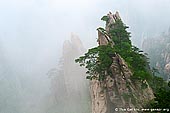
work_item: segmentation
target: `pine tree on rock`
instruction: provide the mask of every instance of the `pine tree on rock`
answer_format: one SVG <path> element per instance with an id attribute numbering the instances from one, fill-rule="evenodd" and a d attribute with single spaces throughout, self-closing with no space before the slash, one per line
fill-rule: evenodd
<path id="1" fill-rule="evenodd" d="M 98 34 L 98 42 L 99 46 L 91 49 L 84 55 L 75 60 L 76 62 L 80 63 L 80 66 L 85 66 L 87 69 L 87 79 L 90 79 L 91 98 L 92 104 L 92 113 L 114 113 L 116 109 L 114 108 L 143 108 L 144 104 L 150 100 L 154 97 L 152 90 L 149 86 L 147 79 L 151 78 L 147 68 L 148 64 L 146 56 L 136 47 L 132 46 L 131 42 L 129 38 L 131 34 L 125 30 L 129 27 L 124 25 L 117 11 L 114 15 L 110 11 L 107 16 L 103 16 L 101 20 L 106 21 L 106 28 L 97 28 Z M 134 111 L 132 112 L 136 113 L 139 111 Z"/>

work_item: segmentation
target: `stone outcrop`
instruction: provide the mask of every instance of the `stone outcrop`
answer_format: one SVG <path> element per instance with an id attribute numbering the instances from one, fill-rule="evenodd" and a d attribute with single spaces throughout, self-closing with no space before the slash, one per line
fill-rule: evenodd
<path id="1" fill-rule="evenodd" d="M 161 76 L 166 80 L 169 81 L 170 75 L 170 67 L 169 69 L 170 61 L 170 28 L 167 33 L 164 33 L 158 36 L 152 38 L 148 38 L 144 39 L 143 44 L 142 42 L 142 47 L 145 52 L 149 54 L 148 55 L 150 59 L 151 66 L 157 69 L 158 69 L 159 73 L 159 74 L 156 75 Z"/>
<path id="2" fill-rule="evenodd" d="M 153 99 L 154 96 L 152 91 L 148 84 L 146 89 L 142 90 L 140 81 L 139 83 L 135 83 L 131 81 L 130 77 L 132 76 L 132 72 L 131 71 L 128 67 L 126 63 L 121 57 L 120 55 L 115 53 L 112 57 L 113 61 L 111 67 L 112 75 L 105 78 L 107 79 L 103 81 L 99 81 L 94 79 L 90 82 L 91 95 L 92 103 L 92 113 L 112 113 L 116 112 L 117 108 L 142 108 L 145 102 L 149 100 Z M 113 29 L 114 27 L 113 23 L 114 24 L 120 17 L 118 12 L 115 13 L 117 14 L 112 14 L 110 11 L 107 16 L 109 20 L 107 21 L 106 26 L 106 32 L 109 32 L 110 28 L 110 25 Z M 111 40 L 109 36 L 107 33 L 103 33 L 100 29 L 96 29 L 98 30 L 98 44 L 101 45 L 107 45 Z M 126 111 L 121 111 L 120 109 L 119 113 L 126 113 Z M 132 113 L 136 113 L 139 111 L 132 111 Z M 110 42 L 112 43 L 114 48 L 114 42 Z"/>
<path id="3" fill-rule="evenodd" d="M 84 53 L 86 49 L 84 47 L 81 41 L 77 35 L 73 34 L 71 34 L 71 40 L 68 40 L 64 42 L 63 47 L 63 54 L 58 66 L 59 70 L 53 69 L 50 72 L 52 85 L 52 89 L 54 96 L 55 94 L 56 106 L 56 113 L 88 113 L 91 111 L 90 108 L 90 98 L 89 85 L 88 81 L 86 81 L 85 77 L 86 75 L 85 74 L 86 70 L 80 67 L 79 66 L 79 65 L 75 63 L 75 60 L 76 58 Z"/>
<path id="4" fill-rule="evenodd" d="M 165 64 L 164 69 L 166 71 L 164 71 L 166 75 L 166 80 L 169 81 L 170 81 L 170 62 L 169 62 Z M 170 58 L 170 57 L 168 58 L 169 60 Z M 170 55 L 170 54 L 169 53 L 169 55 Z"/>

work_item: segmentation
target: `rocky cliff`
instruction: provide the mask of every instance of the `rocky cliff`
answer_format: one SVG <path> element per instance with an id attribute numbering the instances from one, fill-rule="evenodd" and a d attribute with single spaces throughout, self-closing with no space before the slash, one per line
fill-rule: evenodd
<path id="1" fill-rule="evenodd" d="M 141 87 L 142 83 L 140 81 L 136 82 L 131 81 L 131 76 L 133 76 L 133 74 L 128 66 L 124 60 L 119 54 L 115 53 L 112 57 L 112 63 L 110 67 L 111 71 L 111 75 L 110 76 L 106 76 L 106 78 L 104 81 L 100 81 L 95 79 L 92 79 L 90 83 L 91 94 L 92 104 L 92 113 L 112 113 L 117 112 L 121 113 L 125 113 L 128 112 L 123 110 L 123 109 L 132 108 L 139 108 L 137 109 L 143 108 L 146 103 L 154 97 L 152 90 L 149 86 L 146 80 L 142 82 L 146 82 L 147 86 L 146 88 L 142 89 Z M 116 43 L 110 40 L 112 40 L 108 34 L 111 29 L 114 29 L 114 23 L 119 20 L 121 19 L 118 12 L 115 13 L 117 14 L 112 14 L 111 12 L 107 15 L 105 33 L 102 29 L 98 29 L 98 40 L 99 46 L 102 45 L 106 45 L 109 43 L 111 43 L 114 49 L 114 45 Z M 132 110 L 131 112 L 133 113 L 137 113 L 139 111 Z"/>
<path id="2" fill-rule="evenodd" d="M 150 57 L 151 66 L 157 69 L 158 69 L 159 73 L 157 73 L 157 75 L 162 77 L 166 80 L 169 81 L 170 77 L 170 27 L 167 33 L 162 33 L 161 35 L 150 38 L 148 38 L 144 39 L 143 44 L 142 42 L 142 47 L 145 52 L 148 53 L 149 59 Z"/>
<path id="3" fill-rule="evenodd" d="M 71 40 L 68 40 L 64 42 L 63 47 L 63 54 L 58 66 L 57 65 L 58 69 L 53 69 L 49 71 L 49 74 L 51 77 L 52 91 L 55 96 L 56 106 L 55 104 L 56 109 L 56 113 L 89 113 L 90 111 L 90 99 L 89 86 L 89 82 L 85 80 L 85 69 L 81 68 L 80 68 L 78 64 L 75 64 L 74 59 L 79 56 L 83 54 L 85 51 L 85 49 L 81 41 L 77 35 L 73 34 L 71 34 Z"/>
<path id="4" fill-rule="evenodd" d="M 137 57 L 146 58 L 142 55 L 138 55 L 138 49 L 133 47 L 126 32 L 123 34 L 121 34 L 117 31 L 120 26 L 115 24 L 122 21 L 117 11 L 114 15 L 110 11 L 109 14 L 101 19 L 106 21 L 106 25 L 105 29 L 101 28 L 97 28 L 98 34 L 98 42 L 99 46 L 97 48 L 89 49 L 90 53 L 85 53 L 85 56 L 81 56 L 80 59 L 76 59 L 76 62 L 79 62 L 81 66 L 86 66 L 87 70 L 82 69 L 74 63 L 74 59 L 82 54 L 85 50 L 81 41 L 76 35 L 72 35 L 71 41 L 65 41 L 63 47 L 63 56 L 60 64 L 60 68 L 56 73 L 55 69 L 51 71 L 54 75 L 52 79 L 52 88 L 54 92 L 55 98 L 58 108 L 59 113 L 95 113 L 116 113 L 114 112 L 123 113 L 129 113 L 127 112 L 137 113 L 142 111 L 138 111 L 145 106 L 148 101 L 154 98 L 153 92 L 148 83 L 146 79 L 133 79 L 134 75 L 139 78 L 141 73 L 135 73 L 134 68 L 130 67 L 129 62 L 134 63 L 130 66 L 136 66 L 143 71 L 135 71 L 138 72 L 142 72 L 142 76 L 146 76 L 144 72 L 145 67 L 135 63 L 140 63 L 140 61 L 133 61 L 133 56 L 129 56 L 127 49 L 131 50 L 132 55 L 136 55 L 138 60 L 141 60 Z M 89 76 L 87 74 L 87 79 L 90 79 L 90 85 L 84 78 L 86 72 Z M 118 53 L 125 50 L 127 54 L 124 53 L 125 57 Z M 110 32 L 114 30 L 113 35 L 118 36 L 118 37 L 111 36 Z M 147 85 L 146 87 L 142 88 L 143 84 Z M 88 63 L 86 64 L 88 65 L 82 64 L 80 62 Z M 124 58 L 130 61 L 127 63 Z M 120 35 L 122 39 L 117 39 Z M 102 61 L 107 61 L 104 65 Z M 89 57 L 91 59 L 85 59 Z M 126 111 L 130 109 L 132 111 Z M 101 54 L 102 58 L 99 57 Z M 119 51 L 117 53 L 116 49 Z M 109 48 L 109 53 L 108 50 L 108 46 Z M 90 87 L 90 89 L 87 88 Z"/>

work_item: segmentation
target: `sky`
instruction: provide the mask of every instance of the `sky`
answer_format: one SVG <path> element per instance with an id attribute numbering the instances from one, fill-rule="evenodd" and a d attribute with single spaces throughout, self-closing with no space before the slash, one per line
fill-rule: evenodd
<path id="1" fill-rule="evenodd" d="M 114 12 L 119 11 L 124 23 L 128 25 L 131 28 L 129 29 L 132 34 L 132 40 L 136 46 L 140 46 L 141 40 L 142 35 L 153 35 L 156 33 L 165 31 L 168 27 L 170 23 L 169 18 L 170 11 L 169 6 L 170 0 L 144 0 L 140 1 L 134 0 L 83 0 L 26 0 L 7 0 L 3 1 L 1 0 L 0 3 L 0 31 L 1 29 L 0 36 L 3 37 L 10 37 L 10 40 L 14 40 L 14 42 L 18 42 L 18 39 L 22 43 L 28 43 L 34 40 L 35 42 L 39 41 L 43 43 L 50 41 L 55 42 L 55 40 L 63 42 L 64 40 L 69 39 L 71 32 L 73 32 L 80 36 L 87 47 L 93 46 L 96 41 L 97 36 L 96 29 L 97 27 L 102 26 L 104 27 L 104 23 L 99 19 L 110 11 Z M 61 42 L 58 46 L 63 46 Z M 11 34 L 13 38 L 11 39 Z"/>
<path id="2" fill-rule="evenodd" d="M 13 80 L 17 80 L 18 75 L 21 79 L 22 78 L 25 89 L 28 99 L 32 96 L 36 96 L 38 91 L 39 94 L 44 96 L 49 93 L 49 82 L 48 77 L 46 73 L 52 68 L 56 67 L 58 60 L 62 55 L 62 46 L 64 41 L 70 39 L 71 33 L 74 33 L 78 35 L 84 44 L 85 48 L 93 47 L 97 45 L 96 38 L 97 40 L 97 33 L 96 29 L 99 27 L 104 27 L 105 23 L 101 19 L 102 16 L 107 14 L 109 11 L 114 12 L 119 11 L 121 17 L 124 23 L 130 27 L 128 31 L 132 32 L 131 33 L 131 38 L 134 45 L 141 47 L 142 40 L 147 37 L 154 37 L 154 36 L 167 31 L 170 25 L 170 7 L 169 9 L 170 0 L 0 0 L 0 63 L 0 68 L 1 70 L 0 75 L 0 79 L 6 86 L 16 84 L 15 82 L 10 82 Z M 4 90 L 2 86 L 0 90 Z M 33 92 L 30 94 L 27 92 Z M 31 113 L 35 113 L 32 110 Z M 1 103 L 0 107 L 2 107 Z"/>

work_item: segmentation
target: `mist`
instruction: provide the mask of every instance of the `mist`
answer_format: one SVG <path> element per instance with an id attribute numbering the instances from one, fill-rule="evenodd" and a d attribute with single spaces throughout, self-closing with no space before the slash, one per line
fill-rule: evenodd
<path id="1" fill-rule="evenodd" d="M 138 46 L 140 49 L 142 41 L 145 37 L 151 37 L 167 30 L 170 25 L 170 7 L 169 9 L 170 0 L 144 0 L 140 1 L 132 0 L 124 1 L 126 0 L 92 0 L 94 1 L 86 0 L 77 1 L 79 0 L 30 0 L 7 0 L 3 1 L 1 0 L 0 3 L 0 85 L 0 113 L 56 113 L 50 109 L 53 105 L 51 90 L 51 86 L 50 79 L 47 73 L 51 68 L 56 68 L 60 57 L 62 56 L 62 49 L 64 41 L 70 39 L 72 32 L 78 35 L 86 49 L 97 45 L 96 41 L 97 35 L 96 29 L 100 26 L 105 26 L 104 22 L 100 20 L 102 16 L 107 14 L 110 11 L 114 12 L 118 10 L 124 23 L 130 27 L 131 37 L 133 44 Z"/>

